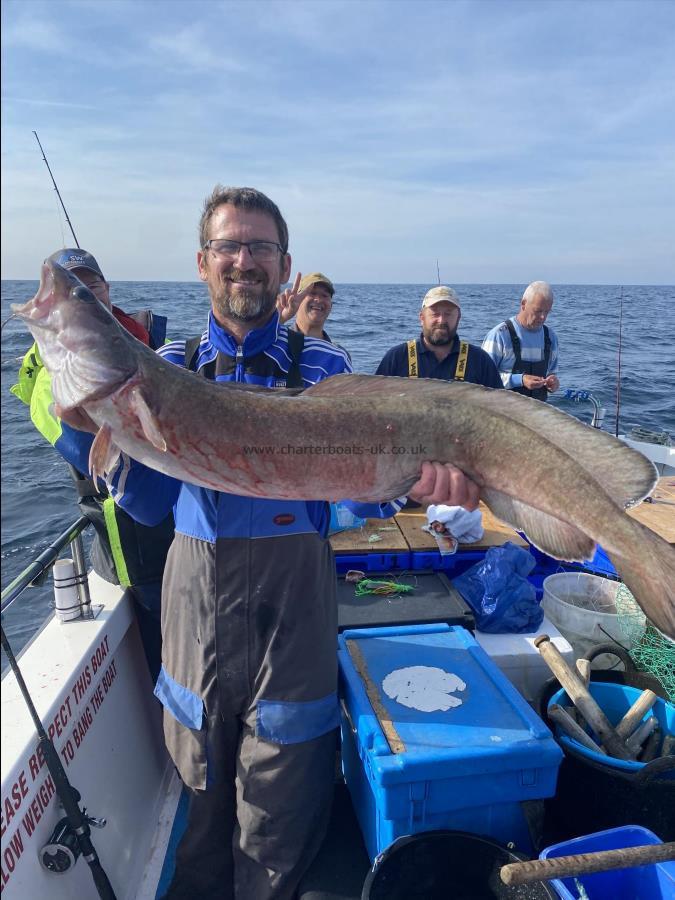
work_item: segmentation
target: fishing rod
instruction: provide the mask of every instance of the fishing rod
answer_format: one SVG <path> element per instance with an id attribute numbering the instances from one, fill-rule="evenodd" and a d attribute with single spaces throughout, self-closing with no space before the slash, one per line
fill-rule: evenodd
<path id="1" fill-rule="evenodd" d="M 437 274 L 438 284 L 440 285 L 441 283 L 439 266 L 439 262 L 438 259 L 436 260 Z"/>
<path id="2" fill-rule="evenodd" d="M 74 239 L 77 248 L 81 249 L 80 245 L 78 241 L 64 203 L 61 196 L 57 185 L 50 167 L 38 136 L 36 131 L 32 130 L 34 135 L 42 153 L 42 156 L 50 175 L 54 188 L 59 200 Z"/>
<path id="3" fill-rule="evenodd" d="M 615 429 L 615 436 L 619 437 L 620 409 L 621 385 L 621 364 L 622 342 L 622 328 L 623 306 L 623 296 L 624 290 L 621 286 L 618 344 L 617 367 L 616 398 Z"/>
<path id="4" fill-rule="evenodd" d="M 97 891 L 101 900 L 116 900 L 112 886 L 101 864 L 90 837 L 90 825 L 103 828 L 105 820 L 87 816 L 85 811 L 79 808 L 80 795 L 71 785 L 52 741 L 48 736 L 39 717 L 3 627 L 0 626 L 1 634 L 1 643 L 39 736 L 38 747 L 42 749 L 43 756 L 54 783 L 57 795 L 64 809 L 68 822 L 77 842 L 77 847 L 90 867 Z M 46 846 L 41 853 L 43 865 L 49 870 L 59 873 L 67 871 L 74 860 L 69 859 L 68 850 L 72 855 L 72 848 L 59 841 Z M 59 837 L 64 836 L 64 830 L 59 830 Z M 53 848 L 55 852 L 47 852 L 47 847 Z"/>
<path id="5" fill-rule="evenodd" d="M 57 185 L 42 146 L 36 131 L 32 130 L 35 137 L 50 175 L 54 188 L 63 211 L 77 248 L 81 250 L 81 248 L 75 233 L 64 203 L 61 196 Z M 16 314 L 13 313 L 4 321 L 0 327 L 0 332 L 8 322 L 14 318 Z"/>

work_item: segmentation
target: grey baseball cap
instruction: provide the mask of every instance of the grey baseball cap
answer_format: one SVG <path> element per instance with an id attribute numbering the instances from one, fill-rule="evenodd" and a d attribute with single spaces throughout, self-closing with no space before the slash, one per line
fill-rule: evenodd
<path id="1" fill-rule="evenodd" d="M 54 252 L 48 259 L 68 270 L 81 269 L 87 269 L 98 275 L 104 280 L 106 280 L 99 265 L 93 255 L 84 250 L 77 248 L 67 248 Z"/>

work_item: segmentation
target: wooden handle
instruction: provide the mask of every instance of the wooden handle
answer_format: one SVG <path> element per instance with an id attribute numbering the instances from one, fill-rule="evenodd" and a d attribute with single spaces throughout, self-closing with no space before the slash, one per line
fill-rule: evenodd
<path id="1" fill-rule="evenodd" d="M 576 876 L 675 860 L 675 842 L 661 844 L 641 846 L 559 857 L 507 864 L 500 869 L 500 876 L 503 883 L 509 885 L 529 884 L 537 881 Z"/>
<path id="2" fill-rule="evenodd" d="M 583 729 L 569 714 L 566 710 L 557 704 L 552 704 L 548 709 L 548 714 L 550 719 L 558 724 L 563 731 L 570 737 L 588 749 L 601 754 L 606 753 Z"/>
<path id="3" fill-rule="evenodd" d="M 624 741 L 619 737 L 604 713 L 590 694 L 588 690 L 575 671 L 570 668 L 556 647 L 550 640 L 549 635 L 540 635 L 533 643 L 574 704 L 581 712 L 606 747 L 609 754 L 619 759 L 626 760 L 634 760 L 633 756 L 626 747 Z"/>
<path id="4" fill-rule="evenodd" d="M 590 681 L 591 667 L 591 662 L 584 658 L 578 658 L 575 663 L 577 672 L 580 678 L 586 687 L 588 687 Z"/>
<path id="5" fill-rule="evenodd" d="M 647 740 L 639 757 L 640 761 L 646 763 L 656 759 L 659 754 L 659 748 L 661 744 L 662 736 L 661 729 L 657 726 Z"/>
<path id="6" fill-rule="evenodd" d="M 616 732 L 619 737 L 623 739 L 628 738 L 639 724 L 648 710 L 652 708 L 657 699 L 657 695 L 650 689 L 643 691 L 623 717 L 616 727 Z"/>
<path id="7" fill-rule="evenodd" d="M 656 728 L 658 721 L 655 716 L 651 716 L 646 721 L 641 723 L 640 725 L 626 742 L 626 744 L 630 751 L 639 754 L 645 741 L 649 738 Z"/>

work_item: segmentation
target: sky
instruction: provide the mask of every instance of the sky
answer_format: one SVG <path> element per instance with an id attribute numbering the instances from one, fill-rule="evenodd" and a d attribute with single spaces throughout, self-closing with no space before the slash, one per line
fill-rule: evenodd
<path id="1" fill-rule="evenodd" d="M 2 0 L 2 278 L 38 278 L 41 259 L 73 241 L 32 130 L 37 131 L 81 247 L 94 252 L 109 280 L 196 281 L 197 227 L 203 201 L 217 183 L 258 187 L 277 203 L 289 224 L 293 271 L 322 271 L 338 283 L 434 283 L 438 272 L 445 283 L 525 283 L 541 279 L 554 283 L 675 284 L 675 1 L 446 0 L 249 0 L 240 3 L 217 0 Z"/>

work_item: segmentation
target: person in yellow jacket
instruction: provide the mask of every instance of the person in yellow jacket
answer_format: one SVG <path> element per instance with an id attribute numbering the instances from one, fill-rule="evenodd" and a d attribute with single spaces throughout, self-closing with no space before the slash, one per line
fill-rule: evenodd
<path id="1" fill-rule="evenodd" d="M 43 366 L 35 343 L 24 356 L 16 383 L 10 391 L 29 407 L 32 423 L 69 464 L 76 487 L 80 509 L 95 528 L 95 537 L 89 554 L 93 570 L 107 581 L 125 586 L 132 595 L 148 664 L 154 683 L 161 667 L 161 629 L 160 625 L 161 585 L 166 556 L 174 534 L 174 520 L 171 514 L 157 526 L 149 527 L 139 524 L 114 503 L 102 481 L 96 485 L 88 475 L 88 459 L 93 435 L 73 429 L 54 415 L 50 375 Z M 153 349 L 163 344 L 166 333 L 166 318 L 148 310 L 131 315 L 111 304 L 108 284 L 95 258 L 87 251 L 71 248 L 55 252 L 50 259 L 73 272 L 112 313 L 129 332 Z"/>

